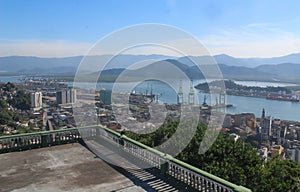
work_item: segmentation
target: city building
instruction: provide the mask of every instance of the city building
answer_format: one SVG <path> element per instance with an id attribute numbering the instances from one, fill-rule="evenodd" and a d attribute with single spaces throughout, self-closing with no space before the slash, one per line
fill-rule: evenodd
<path id="1" fill-rule="evenodd" d="M 294 149 L 291 149 L 291 159 L 295 161 L 300 164 L 300 149 L 298 148 Z"/>
<path id="2" fill-rule="evenodd" d="M 66 91 L 66 102 L 69 103 L 75 103 L 76 101 L 76 90 L 74 89 L 70 89 Z"/>
<path id="3" fill-rule="evenodd" d="M 270 137 L 272 132 L 271 133 L 272 121 L 272 117 L 270 116 L 265 116 L 265 111 L 263 108 L 262 115 L 260 122 L 260 128 L 261 140 L 262 140 L 261 142 L 265 141 L 269 141 Z"/>
<path id="4" fill-rule="evenodd" d="M 270 134 L 271 132 L 270 138 L 270 142 L 272 143 L 276 143 L 277 145 L 281 145 L 282 143 L 282 137 L 284 136 L 281 136 L 282 130 L 284 128 L 282 124 L 282 121 L 279 119 L 272 119 L 271 129 Z"/>
<path id="5" fill-rule="evenodd" d="M 41 109 L 42 107 L 42 92 L 32 92 L 31 95 L 31 107 L 35 110 Z"/>
<path id="6" fill-rule="evenodd" d="M 57 104 L 63 104 L 61 105 L 66 104 L 75 103 L 76 101 L 76 90 L 74 89 L 66 89 L 68 90 L 63 90 L 56 92 L 56 100 Z"/>
<path id="7" fill-rule="evenodd" d="M 238 127 L 244 130 L 245 131 L 255 130 L 256 124 L 256 118 L 254 114 L 252 113 L 243 113 L 239 114 L 236 114 L 231 116 L 233 120 L 233 125 L 234 127 Z"/>
<path id="8" fill-rule="evenodd" d="M 56 92 L 56 100 L 57 104 L 66 104 L 67 103 L 67 99 L 66 92 L 65 90 L 61 90 L 61 91 Z"/>
<path id="9" fill-rule="evenodd" d="M 111 102 L 112 92 L 111 90 L 101 90 L 99 96 L 100 100 L 102 103 L 102 104 L 106 105 L 110 105 L 112 101 Z"/>
<path id="10" fill-rule="evenodd" d="M 231 128 L 233 125 L 233 120 L 230 114 L 226 114 L 223 122 L 223 127 L 227 128 Z"/>

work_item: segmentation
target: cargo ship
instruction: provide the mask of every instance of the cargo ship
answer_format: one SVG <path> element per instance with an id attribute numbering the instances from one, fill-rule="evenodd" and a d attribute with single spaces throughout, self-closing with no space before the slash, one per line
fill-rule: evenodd
<path id="1" fill-rule="evenodd" d="M 299 102 L 300 100 L 297 96 L 280 95 L 269 95 L 265 98 L 267 99 L 274 100 L 286 101 L 295 102 Z"/>

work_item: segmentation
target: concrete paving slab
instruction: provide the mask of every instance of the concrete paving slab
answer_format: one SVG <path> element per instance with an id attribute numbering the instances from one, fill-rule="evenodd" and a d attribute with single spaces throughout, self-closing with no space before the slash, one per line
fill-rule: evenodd
<path id="1" fill-rule="evenodd" d="M 69 144 L 25 151 L 16 152 L 4 154 L 0 154 L 0 192 L 7 192 L 11 191 L 16 192 L 31 192 L 42 191 L 51 192 L 55 191 L 59 192 L 68 191 L 76 192 L 103 191 L 116 191 L 121 192 L 132 191 L 141 192 L 146 190 L 134 184 L 131 180 L 97 157 L 83 146 L 77 143 L 73 144 Z"/>

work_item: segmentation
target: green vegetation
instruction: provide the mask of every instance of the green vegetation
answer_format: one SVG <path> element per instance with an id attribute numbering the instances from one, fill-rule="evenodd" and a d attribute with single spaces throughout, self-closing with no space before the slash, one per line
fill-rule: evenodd
<path id="1" fill-rule="evenodd" d="M 17 92 L 12 96 L 13 97 L 9 99 L 8 102 L 12 107 L 22 110 L 29 110 L 30 108 L 30 96 L 27 92 L 26 94 L 23 90 L 17 90 Z"/>
<path id="2" fill-rule="evenodd" d="M 299 91 L 300 90 L 300 86 L 298 85 L 294 86 L 287 86 L 286 88 L 292 91 Z"/>
<path id="3" fill-rule="evenodd" d="M 0 135 L 2 135 L 5 126 L 13 129 L 18 131 L 18 133 L 28 133 L 36 131 L 34 129 L 35 125 L 31 123 L 28 123 L 28 126 L 25 126 L 19 125 L 15 122 L 21 122 L 25 120 L 26 119 L 23 114 L 22 114 L 12 111 L 13 110 L 7 107 L 9 106 L 8 104 L 4 99 L 0 98 Z"/>
<path id="4" fill-rule="evenodd" d="M 7 103 L 13 107 L 14 108 L 22 110 L 29 110 L 30 108 L 30 94 L 25 92 L 24 90 L 20 90 L 12 83 L 8 82 L 8 83 L 3 84 L 0 86 L 0 90 L 2 90 L 1 94 L 1 98 L 3 101 L 3 95 L 6 99 Z"/>
<path id="5" fill-rule="evenodd" d="M 290 94 L 291 92 L 292 91 L 288 88 L 284 87 L 271 87 L 273 86 L 267 87 L 248 86 L 246 86 L 237 84 L 233 81 L 229 80 L 225 80 L 224 83 L 227 90 L 233 90 L 242 91 L 240 90 L 251 92 L 249 91 L 256 92 L 265 92 L 269 93 L 272 92 L 276 92 L 283 91 L 287 93 L 285 94 Z M 195 86 L 195 88 L 205 92 L 208 92 L 209 90 L 209 86 L 213 87 L 214 86 L 218 86 L 220 85 L 220 81 L 213 81 L 209 83 L 202 83 Z"/>
<path id="6" fill-rule="evenodd" d="M 0 101 L 0 123 L 1 125 L 6 124 L 8 124 L 13 118 L 13 113 L 11 111 L 7 110 L 7 105 L 8 105 L 6 101 L 2 99 Z"/>
<path id="7" fill-rule="evenodd" d="M 278 157 L 275 157 L 264 164 L 264 168 L 262 170 L 261 178 L 258 183 L 259 189 L 259 191 L 275 191 L 273 192 L 282 191 L 300 191 L 300 165 L 295 162 L 291 160 L 284 160 Z"/>
<path id="8" fill-rule="evenodd" d="M 179 159 L 199 168 L 236 184 L 245 186 L 255 191 L 300 191 L 300 165 L 295 162 L 287 160 L 284 160 L 278 157 L 272 159 L 266 162 L 260 157 L 250 144 L 244 142 L 239 140 L 235 142 L 233 138 L 226 134 L 219 134 L 217 139 L 207 152 L 204 154 L 198 154 L 199 147 L 206 130 L 206 125 L 202 124 L 198 126 L 193 138 L 189 144 L 177 157 Z M 154 132 L 147 134 L 138 134 L 130 132 L 126 132 L 127 136 L 152 147 L 158 146 L 171 137 L 175 133 L 178 123 L 179 122 L 168 122 Z"/>
<path id="9" fill-rule="evenodd" d="M 14 84 L 7 82 L 9 83 L 1 84 L 0 87 L 0 135 L 6 130 L 17 130 L 19 134 L 20 133 L 27 133 L 35 131 L 34 129 L 35 125 L 36 124 L 30 123 L 28 123 L 28 126 L 24 126 L 19 123 L 29 118 L 25 118 L 25 111 L 30 109 L 30 95 L 22 90 L 19 90 Z"/>

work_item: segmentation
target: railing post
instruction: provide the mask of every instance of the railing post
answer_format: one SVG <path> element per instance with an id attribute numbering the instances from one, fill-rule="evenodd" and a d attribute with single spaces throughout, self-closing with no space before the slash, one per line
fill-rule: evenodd
<path id="1" fill-rule="evenodd" d="M 48 145 L 48 135 L 44 134 L 46 135 L 41 135 L 41 146 L 43 147 L 47 147 Z"/>
<path id="2" fill-rule="evenodd" d="M 99 137 L 100 135 L 100 128 L 98 127 L 96 127 L 96 137 Z"/>
<path id="3" fill-rule="evenodd" d="M 168 160 L 167 162 L 166 158 L 164 162 L 160 164 L 160 170 L 163 175 L 167 175 L 169 166 Z"/>
<path id="4" fill-rule="evenodd" d="M 124 146 L 124 141 L 121 135 L 119 138 L 119 145 Z"/>

